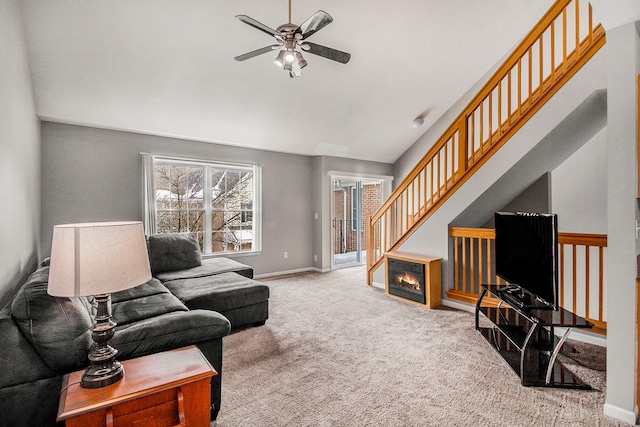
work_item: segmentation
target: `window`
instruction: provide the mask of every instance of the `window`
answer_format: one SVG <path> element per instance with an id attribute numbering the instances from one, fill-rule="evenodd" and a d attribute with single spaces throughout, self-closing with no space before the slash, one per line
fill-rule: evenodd
<path id="1" fill-rule="evenodd" d="M 154 158 L 153 171 L 155 218 L 155 232 L 160 233 L 190 232 L 196 235 L 204 254 L 239 252 L 254 252 L 260 250 L 260 219 L 258 207 L 260 200 L 260 167 L 250 165 L 224 164 L 162 158 Z"/>

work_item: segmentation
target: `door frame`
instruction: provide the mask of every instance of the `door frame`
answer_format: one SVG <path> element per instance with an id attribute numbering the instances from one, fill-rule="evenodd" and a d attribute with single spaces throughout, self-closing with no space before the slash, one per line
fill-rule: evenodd
<path id="1" fill-rule="evenodd" d="M 392 191 L 392 186 L 393 176 L 365 174 L 339 171 L 328 171 L 329 186 L 330 212 L 329 220 L 330 246 L 330 270 L 352 267 L 358 265 L 366 264 L 366 260 L 362 259 L 360 263 L 351 263 L 337 266 L 334 264 L 335 246 L 335 234 L 333 228 L 335 203 L 333 195 L 334 187 L 334 181 L 342 179 L 373 181 L 379 181 L 381 185 L 381 205 L 388 198 Z M 361 252 L 366 249 L 361 247 Z M 363 223 L 362 228 L 367 227 Z"/>

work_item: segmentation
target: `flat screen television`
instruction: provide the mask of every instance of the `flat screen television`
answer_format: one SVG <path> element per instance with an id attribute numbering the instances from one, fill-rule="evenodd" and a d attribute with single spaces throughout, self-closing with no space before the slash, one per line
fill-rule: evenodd
<path id="1" fill-rule="evenodd" d="M 558 306 L 558 268 L 557 215 L 551 214 L 516 212 L 495 212 L 495 270 L 497 275 L 511 284 L 502 290 L 502 296 L 507 297 L 507 302 L 514 303 L 521 308 L 557 310 Z"/>

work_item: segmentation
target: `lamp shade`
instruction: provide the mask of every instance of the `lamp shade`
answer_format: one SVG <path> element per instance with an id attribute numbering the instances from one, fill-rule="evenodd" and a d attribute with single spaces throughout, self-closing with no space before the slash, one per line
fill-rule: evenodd
<path id="1" fill-rule="evenodd" d="M 107 294 L 131 288 L 149 281 L 151 277 L 149 261 L 142 222 L 100 222 L 92 223 L 54 225 L 48 286 L 48 293 L 53 296 L 74 297 Z"/>

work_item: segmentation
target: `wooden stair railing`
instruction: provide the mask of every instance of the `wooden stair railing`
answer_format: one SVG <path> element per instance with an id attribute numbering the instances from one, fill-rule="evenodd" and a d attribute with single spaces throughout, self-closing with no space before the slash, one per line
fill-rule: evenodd
<path id="1" fill-rule="evenodd" d="M 373 271 L 383 263 L 384 253 L 395 250 L 442 204 L 561 88 L 606 42 L 603 27 L 594 19 L 591 6 L 584 0 L 558 0 L 524 39 L 456 119 L 407 176 L 366 225 L 367 231 L 367 282 L 372 285 Z"/>
<path id="2" fill-rule="evenodd" d="M 604 272 L 607 241 L 607 236 L 599 234 L 565 233 L 561 232 L 558 234 L 559 256 L 559 306 L 586 318 L 594 324 L 593 331 L 606 334 L 606 323 L 604 310 L 606 289 Z M 449 231 L 453 246 L 453 288 L 447 291 L 448 298 L 475 305 L 480 292 L 480 286 L 485 283 L 501 284 L 506 283 L 495 274 L 493 263 L 495 249 L 494 245 L 495 233 L 494 229 L 451 227 Z"/>

